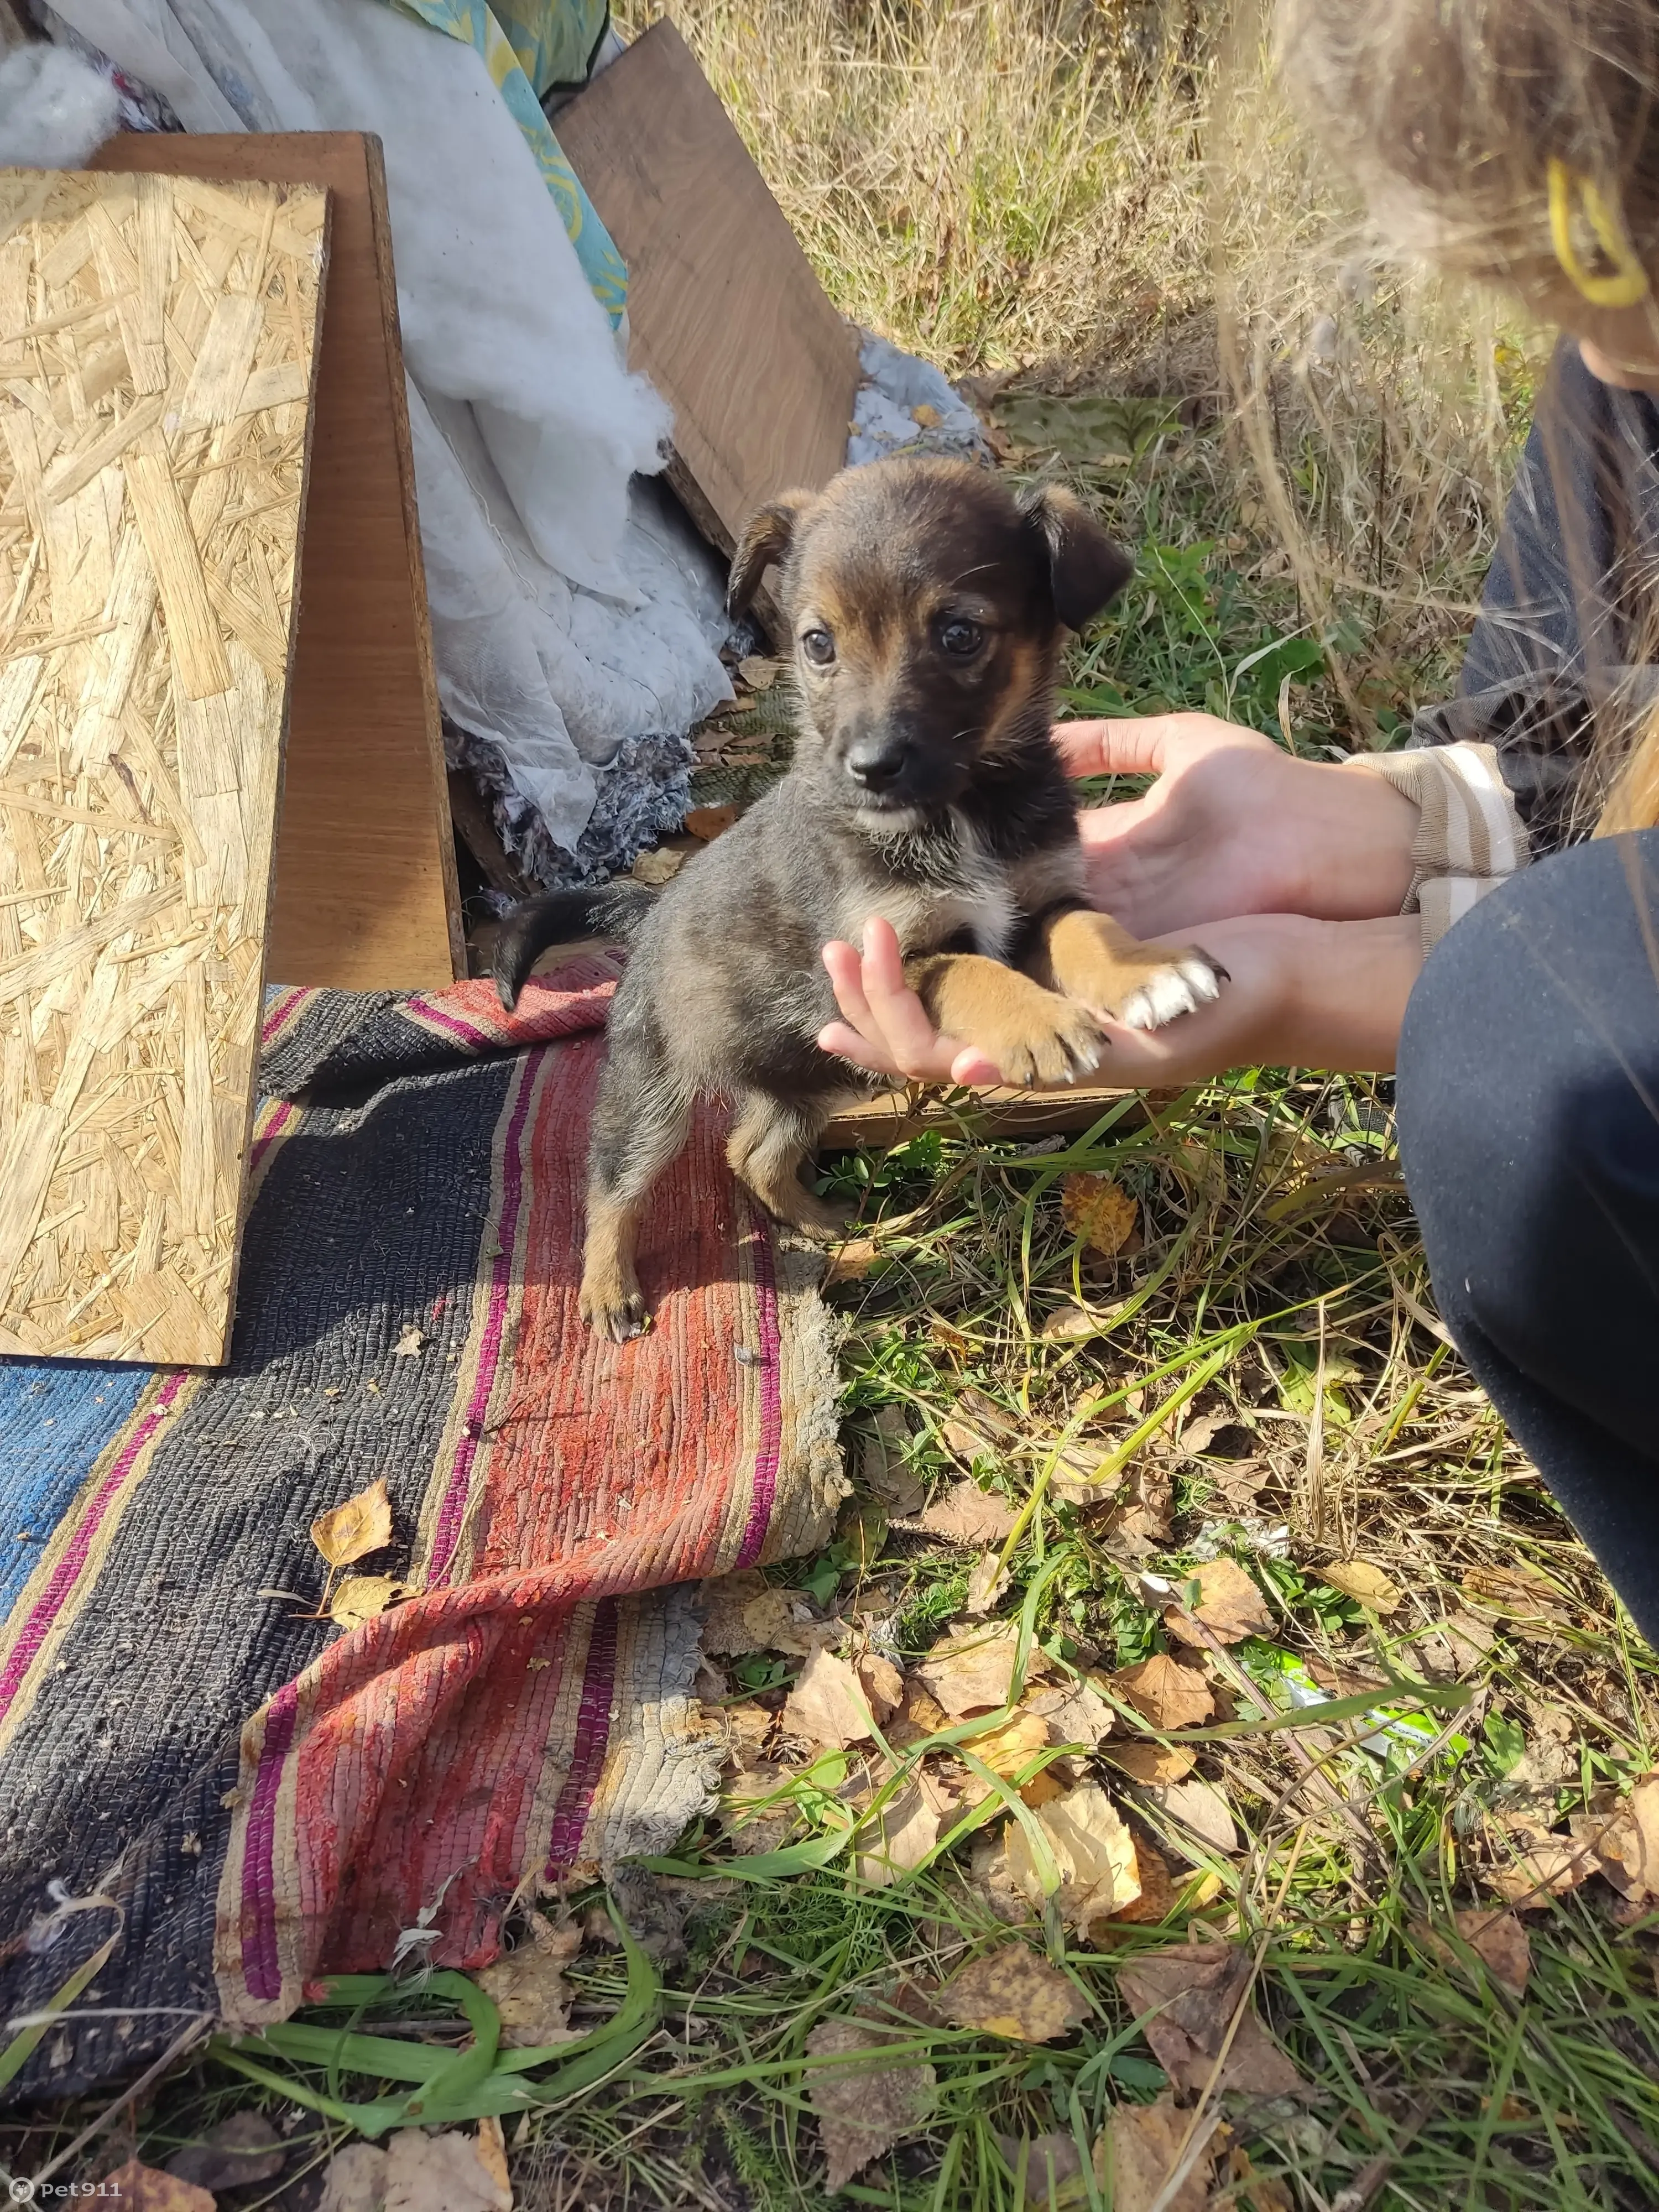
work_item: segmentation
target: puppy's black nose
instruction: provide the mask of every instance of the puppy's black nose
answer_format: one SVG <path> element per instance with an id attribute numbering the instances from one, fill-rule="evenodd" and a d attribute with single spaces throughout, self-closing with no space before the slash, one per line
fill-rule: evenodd
<path id="1" fill-rule="evenodd" d="M 902 741 L 874 740 L 857 744 L 847 756 L 847 770 L 862 787 L 877 793 L 886 790 L 897 781 L 908 763 L 908 748 Z"/>

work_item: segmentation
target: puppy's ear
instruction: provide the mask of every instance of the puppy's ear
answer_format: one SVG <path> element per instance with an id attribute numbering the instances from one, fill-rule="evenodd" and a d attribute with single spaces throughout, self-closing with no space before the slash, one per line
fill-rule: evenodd
<path id="1" fill-rule="evenodd" d="M 1080 630 L 1116 596 L 1133 574 L 1133 560 L 1108 537 L 1087 509 L 1071 493 L 1057 486 L 1037 487 L 1023 495 L 1019 505 L 1040 539 L 1048 569 L 1054 605 L 1060 621 L 1073 630 Z"/>
<path id="2" fill-rule="evenodd" d="M 726 600 L 726 614 L 734 618 L 744 612 L 752 603 L 767 568 L 784 560 L 802 520 L 816 501 L 816 495 L 801 491 L 788 493 L 759 508 L 744 525 L 732 556 Z"/>

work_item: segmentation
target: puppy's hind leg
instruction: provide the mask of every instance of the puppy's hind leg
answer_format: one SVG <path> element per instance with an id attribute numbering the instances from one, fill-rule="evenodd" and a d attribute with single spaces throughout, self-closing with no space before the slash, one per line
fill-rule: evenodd
<path id="1" fill-rule="evenodd" d="M 652 1186 L 684 1145 L 690 1124 L 690 1101 L 671 1083 L 660 1062 L 653 1065 L 641 1053 L 613 1053 L 602 1080 L 590 1144 L 586 1243 L 578 1310 L 587 1326 L 620 1343 L 646 1332 L 650 1320 L 635 1267 L 638 1228 Z"/>
<path id="2" fill-rule="evenodd" d="M 805 1234 L 825 1237 L 840 1236 L 846 1228 L 848 1215 L 805 1188 L 800 1171 L 815 1149 L 825 1120 L 823 1113 L 804 1105 L 787 1103 L 765 1093 L 751 1092 L 744 1096 L 727 1144 L 727 1159 L 735 1175 L 775 1217 Z"/>

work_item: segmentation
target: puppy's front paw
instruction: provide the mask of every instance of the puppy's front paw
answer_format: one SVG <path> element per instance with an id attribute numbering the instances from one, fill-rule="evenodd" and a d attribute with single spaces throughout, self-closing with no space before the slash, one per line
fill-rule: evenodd
<path id="1" fill-rule="evenodd" d="M 1127 1028 L 1152 1031 L 1218 999 L 1223 984 L 1230 980 L 1227 970 L 1198 947 L 1190 945 L 1146 975 L 1124 997 L 1116 1017 Z"/>
<path id="2" fill-rule="evenodd" d="M 1106 1046 L 1096 1022 L 1085 1008 L 1045 991 L 1022 997 L 1022 1004 L 1000 1021 L 977 1026 L 973 1042 L 1000 1070 L 1006 1085 L 1023 1089 L 1075 1081 L 1097 1072 Z"/>
<path id="3" fill-rule="evenodd" d="M 631 1271 L 625 1275 L 614 1270 L 589 1268 L 584 1274 L 579 1293 L 579 1313 L 587 1328 L 620 1345 L 648 1332 L 652 1322 L 644 1297 Z"/>

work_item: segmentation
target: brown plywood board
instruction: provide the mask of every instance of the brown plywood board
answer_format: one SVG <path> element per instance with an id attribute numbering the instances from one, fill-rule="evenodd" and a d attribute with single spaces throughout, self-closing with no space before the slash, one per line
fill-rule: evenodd
<path id="1" fill-rule="evenodd" d="M 467 971 L 416 510 L 383 166 L 379 139 L 356 132 L 119 137 L 100 149 L 94 168 L 169 171 L 210 179 L 310 183 L 331 193 L 330 259 L 313 422 L 313 469 L 302 567 L 289 745 L 267 969 L 273 982 L 361 990 L 438 988 Z"/>
<path id="2" fill-rule="evenodd" d="M 655 23 L 557 116 L 557 138 L 628 265 L 630 365 L 647 374 L 674 410 L 672 482 L 702 532 L 726 553 L 755 507 L 789 488 L 819 489 L 842 467 L 859 374 L 854 335 L 826 297 L 789 226 L 718 99 L 672 23 Z"/>
<path id="3" fill-rule="evenodd" d="M 0 1351 L 168 1364 L 214 1364 L 227 1355 L 252 1109 L 327 216 L 327 196 L 313 188 L 204 185 L 165 177 L 0 172 Z"/>

